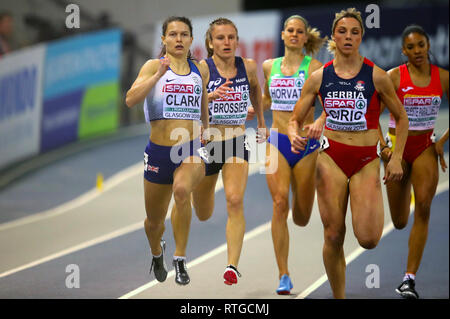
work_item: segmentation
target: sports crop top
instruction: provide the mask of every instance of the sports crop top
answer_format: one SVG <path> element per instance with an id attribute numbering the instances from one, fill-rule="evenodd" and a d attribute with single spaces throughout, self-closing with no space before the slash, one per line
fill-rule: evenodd
<path id="1" fill-rule="evenodd" d="M 192 61 L 188 59 L 191 72 L 185 75 L 179 75 L 173 72 L 170 67 L 162 77 L 157 82 L 144 101 L 144 110 L 146 121 L 149 122 L 154 120 L 169 119 L 200 120 L 201 113 L 202 93 L 202 78 L 197 67 Z"/>
<path id="2" fill-rule="evenodd" d="M 325 129 L 341 131 L 361 131 L 378 128 L 380 109 L 379 97 L 373 82 L 373 62 L 365 58 L 360 71 L 353 79 L 343 79 L 337 76 L 334 69 L 333 60 L 324 65 L 322 82 L 320 87 L 319 94 L 322 104 L 327 115 L 326 120 Z"/>
<path id="3" fill-rule="evenodd" d="M 271 106 L 271 110 L 282 111 L 288 111 L 292 112 L 296 103 L 300 96 L 302 88 L 308 76 L 308 71 L 311 60 L 311 56 L 304 56 L 303 60 L 295 74 L 291 76 L 287 76 L 282 73 L 281 68 L 282 57 L 275 59 L 272 65 L 271 73 L 268 82 L 269 91 L 272 102 Z"/>
<path id="4" fill-rule="evenodd" d="M 237 73 L 235 77 L 229 80 L 233 82 L 229 87 L 233 89 L 233 91 L 229 91 L 229 97 L 221 98 L 214 100 L 209 103 L 209 124 L 234 125 L 242 125 L 245 123 L 250 102 L 250 87 L 243 59 L 240 57 L 235 57 L 235 65 L 237 69 Z M 211 57 L 205 60 L 209 68 L 210 78 L 207 88 L 208 93 L 213 92 L 227 80 L 219 74 L 213 59 Z"/>
<path id="5" fill-rule="evenodd" d="M 414 85 L 412 81 L 406 64 L 404 64 L 399 67 L 400 71 L 400 84 L 396 93 L 403 105 L 407 113 L 409 122 L 409 130 L 425 130 L 434 129 L 435 123 L 440 107 L 443 94 L 439 73 L 439 68 L 434 65 L 430 65 L 431 71 L 431 81 L 427 87 L 419 87 Z M 395 128 L 395 121 L 391 113 L 390 115 L 389 128 Z"/>

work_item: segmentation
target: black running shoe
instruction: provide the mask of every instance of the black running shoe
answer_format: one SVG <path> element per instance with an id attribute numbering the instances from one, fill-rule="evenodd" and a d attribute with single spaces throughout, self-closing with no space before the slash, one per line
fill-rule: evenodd
<path id="1" fill-rule="evenodd" d="M 153 269 L 155 276 L 155 277 L 159 282 L 163 282 L 166 280 L 167 276 L 167 268 L 164 259 L 165 245 L 165 241 L 162 239 L 160 243 L 161 247 L 162 253 L 160 257 L 153 257 L 152 262 L 150 269 L 150 275 Z"/>
<path id="2" fill-rule="evenodd" d="M 180 285 L 185 285 L 189 284 L 190 280 L 189 276 L 187 272 L 186 263 L 185 259 L 175 259 L 177 260 L 173 260 L 173 264 L 175 271 L 175 282 Z"/>
<path id="3" fill-rule="evenodd" d="M 403 281 L 401 285 L 396 289 L 396 292 L 406 299 L 419 299 L 419 296 L 415 289 L 415 281 L 411 279 L 406 279 L 408 280 Z"/>

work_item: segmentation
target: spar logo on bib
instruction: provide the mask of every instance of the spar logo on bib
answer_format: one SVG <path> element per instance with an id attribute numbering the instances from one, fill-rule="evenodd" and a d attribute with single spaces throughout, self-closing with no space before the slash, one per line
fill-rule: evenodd
<path id="1" fill-rule="evenodd" d="M 295 87 L 295 79 L 291 78 L 280 78 L 278 79 L 273 79 L 271 83 L 271 87 L 287 88 L 291 88 Z"/>
<path id="2" fill-rule="evenodd" d="M 215 101 L 222 101 L 233 102 L 237 102 L 241 101 L 242 95 L 242 93 L 240 92 L 231 92 L 233 93 L 228 93 L 228 94 L 223 96 L 223 98 L 216 99 Z"/>
<path id="3" fill-rule="evenodd" d="M 163 92 L 172 93 L 184 93 L 182 94 L 191 93 L 191 95 L 194 91 L 194 86 L 191 84 L 165 84 L 163 90 Z M 196 88 L 197 86 L 200 90 L 200 88 L 197 84 Z"/>
<path id="4" fill-rule="evenodd" d="M 407 106 L 439 106 L 441 103 L 441 98 L 438 96 L 419 96 L 409 95 L 404 97 L 404 105 Z"/>

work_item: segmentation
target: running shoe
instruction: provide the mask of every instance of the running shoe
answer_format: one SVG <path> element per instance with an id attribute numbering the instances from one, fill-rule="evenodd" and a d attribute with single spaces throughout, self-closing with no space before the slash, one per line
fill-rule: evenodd
<path id="1" fill-rule="evenodd" d="M 155 276 L 155 277 L 159 282 L 163 282 L 166 280 L 167 276 L 167 268 L 164 259 L 165 246 L 166 246 L 165 242 L 162 238 L 160 243 L 162 252 L 162 253 L 160 257 L 153 257 L 152 262 L 150 269 L 150 275 L 153 269 Z"/>
<path id="2" fill-rule="evenodd" d="M 241 275 L 236 268 L 232 265 L 228 265 L 225 270 L 223 277 L 224 279 L 224 283 L 228 285 L 232 285 L 237 283 L 237 277 L 241 277 Z"/>
<path id="3" fill-rule="evenodd" d="M 281 277 L 279 286 L 277 290 L 276 289 L 277 294 L 282 295 L 286 295 L 290 294 L 290 291 L 293 287 L 293 285 L 290 278 L 287 274 L 285 274 Z"/>
<path id="4" fill-rule="evenodd" d="M 408 279 L 404 281 L 403 281 L 401 285 L 396 289 L 396 292 L 406 299 L 419 299 L 419 296 L 415 289 L 415 281 L 412 279 Z"/>
<path id="5" fill-rule="evenodd" d="M 189 284 L 190 280 L 190 278 L 187 272 L 186 261 L 185 259 L 175 259 L 173 260 L 173 264 L 175 271 L 175 282 L 180 285 L 185 285 Z"/>

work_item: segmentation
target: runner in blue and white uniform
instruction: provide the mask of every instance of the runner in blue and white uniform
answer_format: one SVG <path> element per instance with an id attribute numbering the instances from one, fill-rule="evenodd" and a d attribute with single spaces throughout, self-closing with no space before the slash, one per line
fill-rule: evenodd
<path id="1" fill-rule="evenodd" d="M 204 68 L 191 60 L 189 49 L 192 43 L 192 28 L 190 20 L 184 17 L 169 17 L 163 25 L 162 41 L 164 45 L 161 58 L 147 61 L 141 69 L 138 76 L 126 96 L 126 104 L 131 107 L 145 100 L 144 107 L 146 119 L 151 125 L 150 139 L 144 154 L 144 184 L 146 217 L 144 225 L 153 258 L 150 272 L 154 271 L 157 281 L 164 281 L 168 275 L 164 259 L 165 242 L 162 238 L 165 228 L 164 223 L 172 194 L 177 205 L 181 223 L 177 223 L 173 228 L 176 246 L 173 263 L 176 271 L 175 281 L 179 284 L 188 284 L 189 280 L 185 265 L 186 259 L 185 255 L 187 239 L 189 233 L 191 214 L 190 194 L 204 175 L 205 167 L 202 159 L 204 152 L 201 143 L 201 127 L 208 129 L 207 93 L 202 79 L 207 75 Z"/>

